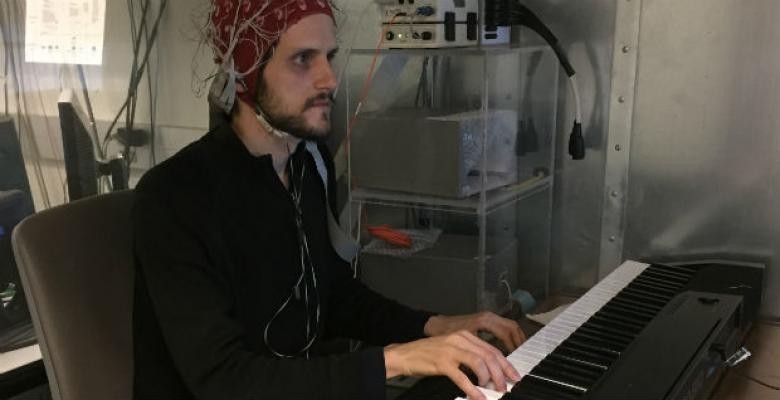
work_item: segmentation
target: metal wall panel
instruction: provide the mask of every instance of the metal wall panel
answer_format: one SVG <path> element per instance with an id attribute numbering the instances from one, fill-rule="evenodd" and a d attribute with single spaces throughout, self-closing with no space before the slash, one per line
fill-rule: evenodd
<path id="1" fill-rule="evenodd" d="M 542 20 L 549 24 L 567 51 L 577 74 L 583 105 L 583 125 L 587 151 L 586 160 L 574 161 L 567 154 L 568 139 L 573 120 L 574 106 L 568 86 L 562 77 L 559 96 L 558 147 L 556 166 L 556 178 L 552 237 L 551 284 L 554 289 L 564 287 L 589 287 L 597 282 L 601 231 L 601 214 L 604 188 L 605 152 L 609 118 L 612 66 L 617 1 L 613 0 L 529 0 L 523 3 L 536 12 Z"/>
<path id="2" fill-rule="evenodd" d="M 733 256 L 769 263 L 763 314 L 780 317 L 780 279 L 776 265 L 780 242 L 780 106 L 780 2 L 773 0 L 736 0 L 644 0 L 642 5 L 639 59 L 631 150 L 629 190 L 625 213 L 627 217 L 623 253 L 624 258 Z"/>

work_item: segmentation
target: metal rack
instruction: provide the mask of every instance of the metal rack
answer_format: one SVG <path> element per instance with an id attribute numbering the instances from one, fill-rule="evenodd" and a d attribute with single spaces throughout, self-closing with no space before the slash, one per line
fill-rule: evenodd
<path id="1" fill-rule="evenodd" d="M 353 129 L 348 162 L 352 227 L 364 246 L 377 240 L 366 231 L 366 225 L 387 225 L 413 235 L 434 232 L 432 243 L 411 250 L 399 249 L 394 256 L 392 245 L 365 246 L 358 263 L 358 276 L 375 290 L 410 306 L 442 313 L 465 313 L 485 310 L 502 311 L 516 290 L 526 290 L 538 298 L 546 298 L 549 288 L 550 242 L 558 82 L 558 64 L 551 50 L 540 47 L 495 46 L 480 48 L 443 49 L 353 50 L 349 56 L 344 87 L 349 118 L 361 107 Z M 368 65 L 378 65 L 371 89 L 365 99 L 358 99 Z"/>

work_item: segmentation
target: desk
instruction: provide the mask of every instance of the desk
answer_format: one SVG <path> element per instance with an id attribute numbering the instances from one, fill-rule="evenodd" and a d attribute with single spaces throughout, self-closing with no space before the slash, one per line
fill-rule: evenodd
<path id="1" fill-rule="evenodd" d="M 31 321 L 15 325 L 0 332 L 0 370 L 0 398 L 5 398 L 10 395 L 15 395 L 45 384 L 47 381 L 39 347 L 37 343 Z M 26 399 L 36 398 L 27 396 Z"/>
<path id="2" fill-rule="evenodd" d="M 39 346 L 36 344 L 4 353 L 0 353 L 0 375 L 23 366 L 42 359 Z"/>

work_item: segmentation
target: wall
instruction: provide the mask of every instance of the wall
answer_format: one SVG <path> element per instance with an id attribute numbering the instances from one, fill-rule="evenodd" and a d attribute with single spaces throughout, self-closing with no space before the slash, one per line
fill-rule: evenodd
<path id="1" fill-rule="evenodd" d="M 770 0 L 743 1 L 733 0 L 692 0 L 683 2 L 667 0 L 646 0 L 642 2 L 635 106 L 630 159 L 629 188 L 626 210 L 625 242 L 623 252 L 625 258 L 652 258 L 673 256 L 685 258 L 729 258 L 768 263 L 763 314 L 780 317 L 780 277 L 776 265 L 780 251 L 780 50 L 780 26 L 776 23 L 780 12 L 780 3 Z"/>
<path id="2" fill-rule="evenodd" d="M 597 282 L 600 257 L 601 218 L 604 184 L 606 138 L 608 129 L 616 5 L 614 0 L 529 0 L 524 3 L 536 13 L 553 31 L 566 51 L 575 69 L 582 99 L 583 129 L 587 148 L 585 160 L 572 160 L 566 152 L 573 120 L 574 104 L 569 88 L 562 74 L 559 93 L 556 181 L 552 233 L 552 264 L 551 278 L 553 289 L 563 289 L 589 287 Z"/>

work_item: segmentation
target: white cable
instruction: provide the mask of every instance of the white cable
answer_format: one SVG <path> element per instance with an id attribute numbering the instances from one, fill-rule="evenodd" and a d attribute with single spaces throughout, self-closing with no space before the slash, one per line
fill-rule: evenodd
<path id="1" fill-rule="evenodd" d="M 334 99 L 336 98 L 341 85 L 340 85 L 347 68 L 351 54 L 353 49 L 359 33 L 363 30 L 363 28 L 365 21 L 365 15 L 372 3 L 368 2 L 359 15 L 358 20 L 358 26 L 354 28 L 354 32 L 346 48 L 346 52 L 344 58 L 344 64 L 338 74 L 337 79 L 337 85 L 333 95 Z"/>
<path id="2" fill-rule="evenodd" d="M 581 101 L 578 87 L 576 79 L 576 75 L 572 75 L 569 79 L 570 87 L 574 96 L 576 111 L 575 118 L 575 122 L 582 123 L 582 116 Z"/>

